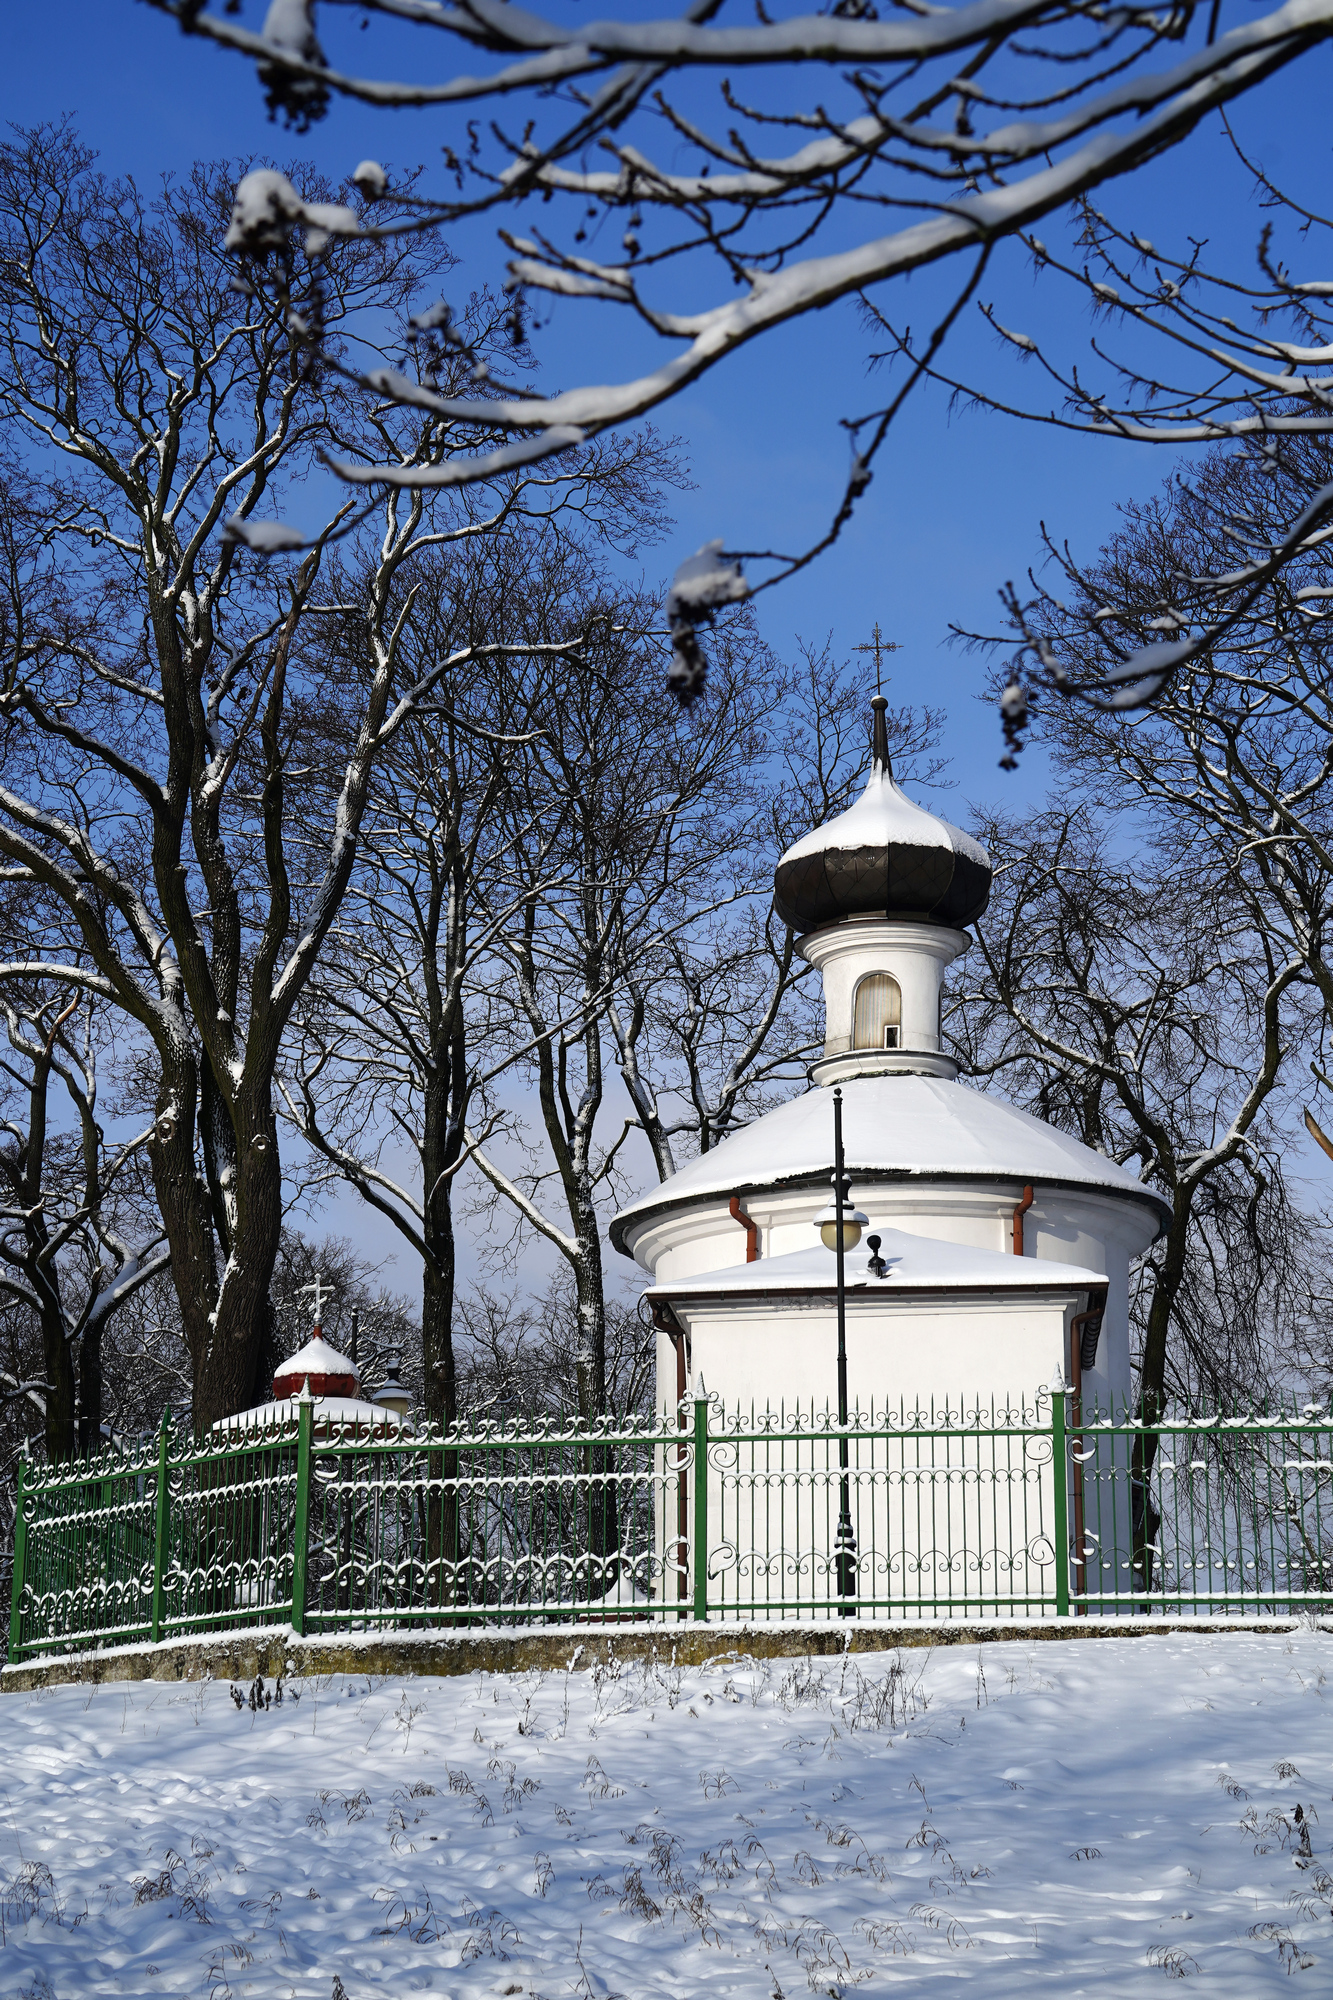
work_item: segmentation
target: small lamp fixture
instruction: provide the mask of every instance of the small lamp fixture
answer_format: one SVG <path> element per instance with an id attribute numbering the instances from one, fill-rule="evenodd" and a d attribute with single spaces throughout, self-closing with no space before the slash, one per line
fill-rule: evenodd
<path id="1" fill-rule="evenodd" d="M 385 1381 L 374 1393 L 370 1400 L 376 1405 L 392 1412 L 401 1419 L 406 1417 L 411 1407 L 410 1393 L 400 1379 L 401 1354 L 393 1351 L 387 1358 Z"/>
<path id="2" fill-rule="evenodd" d="M 871 1253 L 867 1266 L 868 1271 L 877 1279 L 884 1279 L 888 1274 L 888 1265 L 886 1260 L 879 1255 L 882 1242 L 881 1235 L 872 1233 L 866 1239 L 868 1247 Z"/>
<path id="3" fill-rule="evenodd" d="M 869 1220 L 865 1213 L 851 1206 L 848 1185 L 844 1181 L 842 1193 L 842 1247 L 845 1252 L 855 1249 Z M 819 1231 L 824 1246 L 835 1253 L 838 1248 L 838 1215 L 836 1194 L 815 1218 L 814 1225 Z"/>

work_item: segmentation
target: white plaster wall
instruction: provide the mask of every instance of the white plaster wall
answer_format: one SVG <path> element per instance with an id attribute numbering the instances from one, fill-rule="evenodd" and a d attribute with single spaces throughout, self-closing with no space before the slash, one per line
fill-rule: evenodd
<path id="1" fill-rule="evenodd" d="M 1042 1190 L 1024 1218 L 1025 1256 L 1072 1264 L 1107 1274 L 1108 1301 L 1095 1367 L 1085 1379 L 1085 1407 L 1123 1407 L 1131 1388 L 1128 1324 L 1128 1279 L 1131 1260 L 1146 1248 L 1156 1224 L 1145 1206 L 1094 1193 Z M 1008 1255 L 1012 1248 L 1012 1212 L 1023 1191 L 1016 1181 L 1009 1188 L 961 1183 L 888 1182 L 878 1186 L 864 1181 L 853 1185 L 853 1195 L 875 1226 L 899 1228 L 934 1240 L 966 1244 Z M 656 1218 L 633 1236 L 634 1253 L 661 1285 L 745 1262 L 745 1238 L 721 1200 Z M 803 1189 L 757 1196 L 744 1205 L 759 1227 L 762 1258 L 808 1247 L 814 1238 L 813 1219 L 826 1199 L 821 1189 Z M 667 1398 L 674 1396 L 674 1374 L 659 1360 L 659 1381 Z M 972 1309 L 983 1318 L 993 1309 L 988 1301 Z M 770 1362 L 759 1379 L 772 1382 L 776 1374 Z M 851 1258 L 854 1264 L 866 1255 L 860 1248 Z M 1048 1379 L 1054 1353 L 1044 1365 Z"/>
<path id="2" fill-rule="evenodd" d="M 837 1075 L 925 1068 L 933 1073 L 956 1076 L 956 1063 L 940 1055 L 939 998 L 944 970 L 969 946 L 968 934 L 935 925 L 871 918 L 855 918 L 803 936 L 797 949 L 822 972 L 826 1012 L 825 1063 L 817 1066 L 816 1077 L 825 1082 Z M 873 972 L 888 972 L 898 981 L 902 998 L 900 1050 L 852 1052 L 855 991 L 862 978 Z"/>
<path id="3" fill-rule="evenodd" d="M 863 1408 L 965 1401 L 1034 1393 L 1049 1381 L 1065 1350 L 1065 1328 L 1084 1296 L 1071 1291 L 1045 1298 L 953 1295 L 889 1296 L 879 1291 L 847 1297 L 848 1401 Z M 689 1333 L 694 1391 L 701 1382 L 726 1407 L 836 1407 L 836 1310 L 832 1297 L 810 1300 L 676 1305 L 677 1316 Z"/>
<path id="4" fill-rule="evenodd" d="M 708 1304 L 678 1310 L 691 1329 L 696 1387 L 718 1399 L 710 1417 L 708 1480 L 710 1604 L 748 1616 L 838 1616 L 834 1548 L 839 1492 L 837 1445 L 828 1439 L 725 1441 L 727 1415 L 744 1399 L 743 1429 L 754 1384 L 771 1386 L 775 1410 L 786 1387 L 807 1413 L 836 1407 L 836 1312 L 833 1300 Z M 946 1438 L 856 1440 L 849 1474 L 858 1559 L 857 1599 L 883 1616 L 1032 1615 L 1055 1590 L 1054 1466 L 1044 1437 L 995 1439 L 954 1429 Z M 1037 1396 L 1061 1354 L 1068 1323 L 1083 1295 L 979 1301 L 969 1297 L 849 1298 L 847 1320 L 849 1405 L 882 1416 L 885 1409 L 974 1410 L 979 1390 L 1017 1420 L 1045 1428 L 1051 1405 Z M 802 1476 L 774 1481 L 778 1469 Z"/>

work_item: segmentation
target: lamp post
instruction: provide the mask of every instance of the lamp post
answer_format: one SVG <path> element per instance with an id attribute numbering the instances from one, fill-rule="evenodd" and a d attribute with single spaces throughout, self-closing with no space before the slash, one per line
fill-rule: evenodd
<path id="1" fill-rule="evenodd" d="M 835 1167 L 833 1199 L 815 1220 L 823 1242 L 836 1255 L 836 1288 L 840 1501 L 839 1518 L 835 1541 L 835 1566 L 841 1616 L 855 1616 L 856 1543 L 850 1509 L 845 1284 L 845 1252 L 857 1246 L 869 1217 L 848 1205 L 842 1134 L 842 1104 L 840 1087 L 833 1090 Z"/>

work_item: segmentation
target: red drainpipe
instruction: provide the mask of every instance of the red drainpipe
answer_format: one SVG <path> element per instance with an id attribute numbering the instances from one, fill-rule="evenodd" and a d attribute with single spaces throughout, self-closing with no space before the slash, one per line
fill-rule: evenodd
<path id="1" fill-rule="evenodd" d="M 741 1211 L 739 1194 L 733 1194 L 730 1199 L 729 1210 L 731 1217 L 745 1229 L 747 1237 L 746 1263 L 759 1261 L 758 1225 Z"/>
<path id="2" fill-rule="evenodd" d="M 1034 1201 L 1034 1189 L 1032 1185 L 1024 1185 L 1022 1197 L 1013 1212 L 1013 1254 L 1021 1258 L 1024 1254 L 1024 1232 L 1023 1217 Z"/>

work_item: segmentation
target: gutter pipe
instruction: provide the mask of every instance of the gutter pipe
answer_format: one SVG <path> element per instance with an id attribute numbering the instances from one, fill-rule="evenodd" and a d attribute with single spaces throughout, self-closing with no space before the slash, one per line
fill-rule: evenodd
<path id="1" fill-rule="evenodd" d="M 1034 1188 L 1030 1184 L 1024 1186 L 1021 1200 L 1013 1209 L 1012 1230 L 1012 1246 L 1014 1255 L 1020 1257 L 1024 1256 L 1024 1234 L 1023 1217 L 1034 1201 Z"/>
<path id="2" fill-rule="evenodd" d="M 747 1238 L 746 1264 L 759 1260 L 758 1225 L 741 1211 L 739 1194 L 732 1194 L 729 1203 L 729 1212 L 732 1218 L 745 1229 Z"/>

